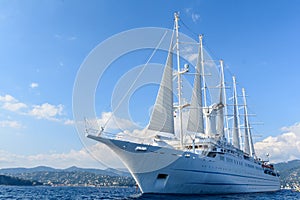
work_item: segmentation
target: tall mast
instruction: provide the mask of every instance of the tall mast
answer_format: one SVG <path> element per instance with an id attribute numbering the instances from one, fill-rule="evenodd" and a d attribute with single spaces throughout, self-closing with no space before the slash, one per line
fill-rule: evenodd
<path id="1" fill-rule="evenodd" d="M 236 86 L 236 81 L 235 76 L 232 77 L 233 81 L 233 90 L 234 88 L 233 95 L 234 104 L 233 113 L 233 129 L 232 140 L 233 146 L 239 149 L 240 149 L 240 140 L 239 127 L 239 123 L 238 116 L 239 118 L 238 107 L 237 93 Z"/>
<path id="2" fill-rule="evenodd" d="M 187 126 L 187 130 L 195 133 L 199 133 L 203 134 L 204 132 L 203 112 L 202 93 L 202 80 L 201 59 L 201 49 L 199 44 L 199 46 L 198 55 L 195 73 L 193 91 L 190 105 L 192 109 L 190 109 L 189 114 L 189 116 Z M 199 42 L 200 40 L 200 34 L 199 36 Z"/>
<path id="3" fill-rule="evenodd" d="M 250 125 L 248 115 L 248 111 L 247 107 L 246 96 L 245 90 L 246 89 L 242 88 L 242 92 L 244 105 L 244 114 L 245 132 L 245 149 L 244 147 L 245 152 L 249 154 L 249 155 L 254 157 L 255 156 L 255 152 L 253 143 L 250 128 L 251 128 Z"/>
<path id="4" fill-rule="evenodd" d="M 223 60 L 220 60 L 220 68 L 221 66 L 220 73 L 221 71 L 220 77 L 221 81 L 220 82 L 220 97 L 218 109 L 218 117 L 217 128 L 218 134 L 220 134 L 223 139 L 225 137 L 224 132 L 225 132 L 224 127 L 224 118 L 223 109 L 225 109 L 225 129 L 228 130 L 228 129 L 227 110 L 225 106 L 226 106 L 226 97 L 225 86 L 224 75 Z"/>
<path id="5" fill-rule="evenodd" d="M 222 78 L 221 88 L 223 95 L 224 108 L 225 114 L 225 130 L 226 130 L 225 132 L 227 136 L 228 141 L 230 137 L 229 134 L 228 115 L 227 104 L 226 87 L 225 83 L 224 66 L 224 61 L 222 60 L 220 60 L 221 72 L 221 80 Z"/>
<path id="6" fill-rule="evenodd" d="M 243 102 L 244 106 L 243 104 L 244 110 L 244 152 L 249 155 L 251 155 L 250 152 L 250 148 L 249 131 L 250 127 L 249 126 L 248 119 L 248 115 L 246 101 L 245 89 L 243 87 L 242 89 Z"/>
<path id="7" fill-rule="evenodd" d="M 201 63 L 202 77 L 204 88 L 204 106 L 206 109 L 207 105 L 206 88 L 205 75 L 204 70 L 205 72 L 204 65 L 204 60 L 203 45 L 203 35 L 200 35 L 199 38 L 200 42 L 201 58 Z"/>
<path id="8" fill-rule="evenodd" d="M 203 95 L 204 105 L 205 117 L 205 132 L 208 136 L 211 130 L 209 118 L 209 111 L 207 107 L 207 97 L 206 88 L 205 75 L 204 60 L 203 43 L 203 35 L 200 35 L 199 37 L 200 41 L 201 59 L 201 68 L 203 88 Z"/>
<path id="9" fill-rule="evenodd" d="M 183 108 L 181 104 L 181 74 L 184 72 L 181 72 L 180 67 L 180 62 L 179 45 L 179 28 L 178 23 L 179 17 L 178 13 L 174 13 L 175 21 L 176 40 L 176 44 L 177 62 L 177 66 L 178 74 L 177 72 L 178 88 L 178 106 L 179 122 L 180 140 L 180 144 L 182 149 L 183 147 L 183 135 L 182 118 L 182 108 Z"/>

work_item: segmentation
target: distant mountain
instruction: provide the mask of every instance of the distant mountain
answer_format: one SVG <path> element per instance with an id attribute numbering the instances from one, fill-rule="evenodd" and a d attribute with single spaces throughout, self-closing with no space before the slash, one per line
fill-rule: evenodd
<path id="1" fill-rule="evenodd" d="M 45 185 L 51 185 L 58 186 L 56 185 L 77 186 L 135 186 L 135 181 L 131 176 L 129 172 L 125 172 L 114 169 L 107 169 L 103 170 L 99 169 L 81 168 L 74 166 L 64 169 L 55 169 L 50 167 L 40 166 L 39 167 L 29 168 L 12 168 L 0 169 L 0 174 L 2 174 L 17 177 L 21 179 L 25 179 L 33 181 L 36 180 L 43 183 Z"/>
<path id="2" fill-rule="evenodd" d="M 128 171 L 127 169 L 118 169 L 108 168 L 105 170 L 111 172 L 120 176 L 130 176 L 131 178 L 131 175 Z"/>
<path id="3" fill-rule="evenodd" d="M 277 170 L 280 171 L 281 174 L 293 170 L 300 168 L 300 160 L 292 160 L 294 161 L 283 162 L 275 164 Z"/>
<path id="4" fill-rule="evenodd" d="M 113 176 L 118 176 L 118 174 L 112 173 L 110 171 L 98 169 L 88 168 L 79 168 L 75 166 L 74 166 L 67 168 L 60 171 L 69 172 L 87 172 L 97 174 L 99 174 Z"/>
<path id="5" fill-rule="evenodd" d="M 67 168 L 62 170 L 62 171 L 69 172 L 88 172 L 96 174 L 100 175 L 98 174 L 113 176 L 131 176 L 129 172 L 127 170 L 125 171 L 121 171 L 116 169 L 108 168 L 104 170 L 99 169 L 87 168 L 79 168 L 75 166 L 74 166 Z"/>
<path id="6" fill-rule="evenodd" d="M 37 166 L 39 167 L 29 168 L 6 168 L 0 169 L 0 174 L 17 174 L 24 173 L 43 172 L 87 172 L 97 174 L 113 176 L 131 176 L 129 172 L 125 169 L 121 171 L 116 169 L 108 168 L 104 170 L 100 169 L 86 168 L 81 168 L 74 166 L 64 169 L 57 169 L 49 167 L 43 166 Z"/>
<path id="7" fill-rule="evenodd" d="M 50 167 L 42 166 L 37 166 L 39 167 L 29 168 L 6 168 L 0 169 L 0 174 L 11 174 L 24 173 L 39 172 L 46 171 L 53 172 L 57 170 L 58 169 L 55 169 Z"/>
<path id="8" fill-rule="evenodd" d="M 280 178 L 281 186 L 283 187 L 292 188 L 296 188 L 300 186 L 300 160 L 294 160 L 292 161 L 279 163 L 275 164 L 276 171 L 277 170 L 278 170 L 280 174 Z"/>
<path id="9" fill-rule="evenodd" d="M 14 177 L 4 175 L 0 175 L 0 185 L 6 185 L 23 186 L 29 186 L 42 185 L 42 183 L 35 181 L 26 180 Z"/>

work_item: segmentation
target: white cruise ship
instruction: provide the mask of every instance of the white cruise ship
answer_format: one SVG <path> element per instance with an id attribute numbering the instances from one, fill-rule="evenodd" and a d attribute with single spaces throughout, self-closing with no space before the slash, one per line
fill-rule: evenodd
<path id="1" fill-rule="evenodd" d="M 142 193 L 175 194 L 216 194 L 239 193 L 261 192 L 276 191 L 280 189 L 279 176 L 272 164 L 257 157 L 255 153 L 248 114 L 245 90 L 242 88 L 242 105 L 237 99 L 241 100 L 238 95 L 235 77 L 233 77 L 232 98 L 227 98 L 224 78 L 223 61 L 220 61 L 218 79 L 218 103 L 208 100 L 209 93 L 206 78 L 214 74 L 207 74 L 208 61 L 204 55 L 202 36 L 199 36 L 196 70 L 190 70 L 187 64 L 181 66 L 180 47 L 184 42 L 179 41 L 179 15 L 175 13 L 175 19 L 174 32 L 157 96 L 148 125 L 145 129 L 145 133 L 150 135 L 148 140 L 139 142 L 135 139 L 131 141 L 129 137 L 125 138 L 107 136 L 103 133 L 104 127 L 100 129 L 98 135 L 87 133 L 87 137 L 103 143 L 116 153 L 135 179 Z M 191 99 L 188 104 L 182 97 L 182 77 L 188 74 L 194 76 L 193 89 Z M 173 92 L 173 82 L 176 82 L 177 89 Z M 173 60 L 176 60 L 176 70 L 173 69 Z M 174 98 L 178 101 L 174 104 Z"/>

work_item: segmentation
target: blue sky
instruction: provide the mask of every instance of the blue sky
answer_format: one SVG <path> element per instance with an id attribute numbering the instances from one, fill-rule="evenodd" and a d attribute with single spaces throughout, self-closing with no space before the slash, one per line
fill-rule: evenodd
<path id="1" fill-rule="evenodd" d="M 11 1 L 1 0 L 0 5 L 0 136 L 0 155 L 9 155 L 0 160 L 0 167 L 31 166 L 42 164 L 58 167 L 66 167 L 74 164 L 84 166 L 97 166 L 97 163 L 85 158 L 80 162 L 71 156 L 83 154 L 83 147 L 73 124 L 72 105 L 72 91 L 77 72 L 86 56 L 101 42 L 113 35 L 130 29 L 144 27 L 156 27 L 173 28 L 173 13 L 178 10 L 182 19 L 194 32 L 205 34 L 204 44 L 211 55 L 216 59 L 224 59 L 226 66 L 232 74 L 236 75 L 240 86 L 245 87 L 249 96 L 250 110 L 258 115 L 258 120 L 265 124 L 256 128 L 263 137 L 257 140 L 262 140 L 270 136 L 277 139 L 281 134 L 293 132 L 300 139 L 298 126 L 300 109 L 298 103 L 300 96 L 298 89 L 300 82 L 299 52 L 300 40 L 300 3 L 295 0 L 287 1 L 236 1 L 232 0 L 220 1 L 155 1 L 31 1 Z M 109 112 L 106 105 L 99 103 L 96 107 L 99 117 L 102 110 Z M 123 74 L 122 70 L 111 72 L 116 74 L 115 80 Z M 125 63 L 127 65 L 124 71 L 139 63 Z M 96 101 L 100 103 L 102 97 L 97 93 Z M 139 119 L 134 118 L 144 124 L 147 118 Z M 142 55 L 145 60 L 149 54 Z M 83 163 L 84 159 L 89 163 L 89 165 Z M 192 34 L 193 39 L 198 39 Z M 111 90 L 106 92 L 111 95 Z M 285 160 L 290 158 L 281 158 Z"/>

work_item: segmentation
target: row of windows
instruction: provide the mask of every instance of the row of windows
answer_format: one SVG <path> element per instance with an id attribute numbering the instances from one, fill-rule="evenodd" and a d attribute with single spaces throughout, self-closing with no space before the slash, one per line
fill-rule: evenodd
<path id="1" fill-rule="evenodd" d="M 233 163 L 237 165 L 241 165 L 242 167 L 243 163 L 242 161 L 238 161 L 234 159 L 226 157 L 226 162 Z M 254 165 L 246 163 L 244 163 L 245 166 L 251 168 L 258 170 L 262 169 L 258 167 L 256 167 Z M 220 160 L 225 161 L 225 160 L 224 156 L 220 156 Z"/>
<path id="2" fill-rule="evenodd" d="M 252 168 L 254 168 L 254 166 L 250 164 L 246 163 L 245 162 L 245 166 Z"/>

